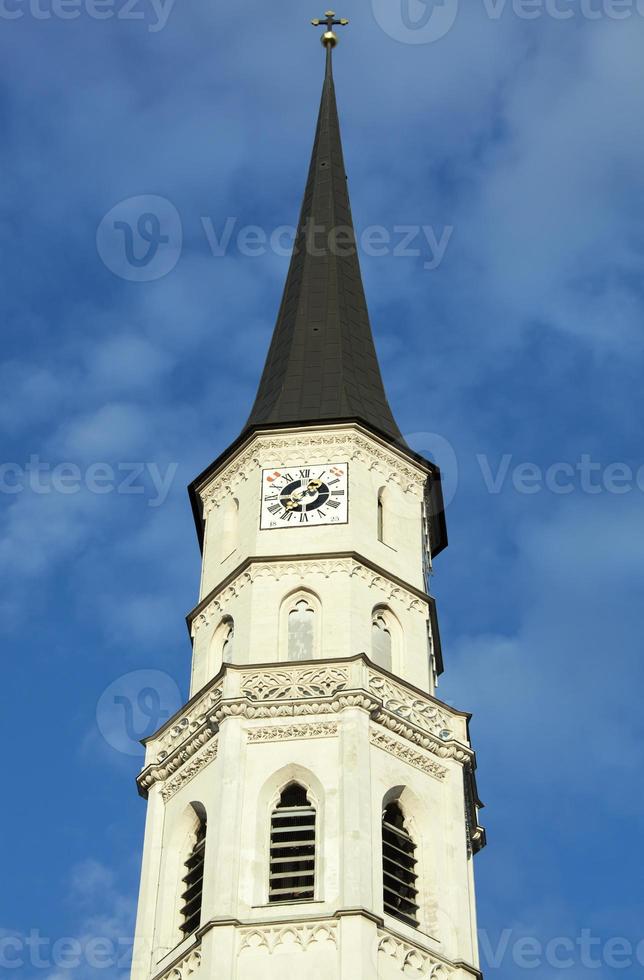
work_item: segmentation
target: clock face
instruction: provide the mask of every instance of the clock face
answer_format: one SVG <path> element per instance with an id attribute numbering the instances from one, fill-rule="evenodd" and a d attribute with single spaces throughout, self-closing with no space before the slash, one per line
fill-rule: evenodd
<path id="1" fill-rule="evenodd" d="M 348 463 L 330 463 L 325 465 L 307 466 L 292 466 L 279 470 L 262 470 L 261 529 L 270 529 L 300 526 L 315 526 L 348 523 Z"/>

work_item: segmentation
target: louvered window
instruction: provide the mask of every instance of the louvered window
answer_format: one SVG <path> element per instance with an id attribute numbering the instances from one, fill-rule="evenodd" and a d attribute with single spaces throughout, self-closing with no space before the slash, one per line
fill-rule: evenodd
<path id="1" fill-rule="evenodd" d="M 196 840 L 190 855 L 185 864 L 185 874 L 183 878 L 184 890 L 181 896 L 182 900 L 181 915 L 182 919 L 181 930 L 185 938 L 196 931 L 200 925 L 203 890 L 204 866 L 206 834 L 206 821 L 202 820 L 198 828 Z"/>
<path id="2" fill-rule="evenodd" d="M 291 784 L 282 792 L 279 804 L 273 812 L 271 820 L 269 891 L 269 903 L 281 902 L 310 901 L 314 899 L 315 875 L 316 811 L 309 803 L 306 790 L 297 784 Z"/>
<path id="3" fill-rule="evenodd" d="M 418 911 L 416 881 L 417 881 L 415 852 L 417 847 L 406 830 L 403 813 L 398 803 L 392 803 L 384 810 L 382 827 L 383 849 L 383 868 L 384 908 L 387 913 L 414 927 L 418 926 L 417 915 Z"/>

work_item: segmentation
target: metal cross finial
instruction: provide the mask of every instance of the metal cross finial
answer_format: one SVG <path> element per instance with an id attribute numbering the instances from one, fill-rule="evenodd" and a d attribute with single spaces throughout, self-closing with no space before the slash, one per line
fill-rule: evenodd
<path id="1" fill-rule="evenodd" d="M 311 21 L 312 25 L 318 27 L 324 25 L 326 30 L 321 39 L 322 43 L 325 47 L 334 47 L 338 42 L 338 38 L 333 29 L 336 26 L 347 26 L 349 23 L 348 19 L 342 18 L 337 19 L 334 11 L 329 10 L 325 14 L 323 18 L 316 18 Z"/>

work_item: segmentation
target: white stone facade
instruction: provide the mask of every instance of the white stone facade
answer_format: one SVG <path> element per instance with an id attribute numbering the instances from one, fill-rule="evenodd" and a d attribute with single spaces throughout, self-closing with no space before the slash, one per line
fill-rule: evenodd
<path id="1" fill-rule="evenodd" d="M 206 522 L 200 602 L 190 619 L 194 647 L 190 703 L 149 740 L 139 787 L 149 800 L 132 980 L 251 980 L 276 980 L 289 973 L 319 980 L 393 980 L 402 977 L 447 979 L 479 976 L 472 857 L 485 838 L 477 820 L 467 716 L 436 700 L 434 655 L 423 574 L 423 500 L 427 472 L 418 463 L 354 425 L 257 434 L 201 488 Z M 260 530 L 261 470 L 342 460 L 349 466 L 349 521 L 344 525 Z M 312 901 L 268 903 L 270 818 L 281 791 L 294 780 L 304 787 L 316 814 L 315 889 Z M 383 906 L 382 807 L 398 799 L 417 849 L 418 929 L 386 914 Z M 180 932 L 181 874 L 200 816 L 207 816 L 204 887 L 200 929 L 184 940 Z M 289 614 L 301 599 L 311 617 L 310 659 L 289 660 Z M 391 646 L 391 670 L 373 662 L 372 623 L 375 610 L 382 611 Z"/>

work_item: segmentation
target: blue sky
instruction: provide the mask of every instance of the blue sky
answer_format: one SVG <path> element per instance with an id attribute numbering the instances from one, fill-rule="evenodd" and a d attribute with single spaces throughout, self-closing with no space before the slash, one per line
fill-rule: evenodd
<path id="1" fill-rule="evenodd" d="M 436 561 L 435 578 L 446 665 L 440 696 L 471 711 L 490 846 L 477 859 L 480 927 L 485 930 L 485 975 L 503 980 L 522 975 L 521 952 L 533 977 L 642 976 L 644 961 L 611 941 L 623 936 L 634 947 L 643 939 L 641 642 L 643 455 L 642 451 L 644 127 L 644 8 L 608 0 L 508 1 L 347 0 L 340 13 L 352 19 L 336 56 L 336 78 L 357 231 L 382 225 L 400 252 L 401 226 L 424 226 L 447 245 L 437 268 L 423 231 L 411 245 L 419 255 L 362 255 L 363 273 L 383 372 L 397 421 L 418 450 L 435 453 L 454 491 L 447 513 L 451 547 Z M 159 681 L 162 705 L 143 695 L 130 728 L 135 732 L 186 695 L 190 650 L 183 618 L 198 595 L 199 554 L 184 486 L 238 434 L 250 407 L 279 302 L 288 259 L 269 249 L 251 258 L 235 236 L 249 224 L 271 231 L 296 220 L 311 146 L 323 67 L 320 47 L 307 21 L 323 10 L 287 0 L 276 11 L 261 3 L 152 5 L 101 7 L 119 15 L 101 20 L 89 0 L 70 5 L 5 0 L 0 4 L 1 238 L 4 273 L 0 424 L 3 440 L 0 615 L 5 665 L 2 720 L 5 750 L 0 937 L 16 937 L 26 965 L 14 975 L 60 980 L 126 976 L 121 969 L 66 965 L 55 939 L 131 936 L 145 808 L 133 785 L 140 761 L 102 694 L 129 696 Z M 100 237 L 105 214 L 133 223 L 150 197 L 171 231 L 159 254 L 172 268 L 160 279 L 119 275 L 117 241 Z M 237 219 L 226 255 L 213 255 L 206 230 L 220 237 L 229 218 Z M 514 945 L 524 936 L 543 944 L 541 954 Z M 575 948 L 550 947 L 561 936 Z M 142 476 L 127 466 L 147 463 Z"/>

